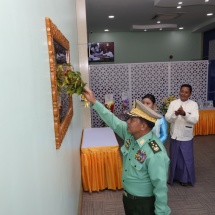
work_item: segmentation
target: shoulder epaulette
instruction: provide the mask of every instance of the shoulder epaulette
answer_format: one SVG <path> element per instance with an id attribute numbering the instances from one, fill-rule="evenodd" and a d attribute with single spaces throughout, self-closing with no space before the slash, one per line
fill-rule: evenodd
<path id="1" fill-rule="evenodd" d="M 153 140 L 148 143 L 154 154 L 160 151 L 162 151 L 158 144 L 157 144 L 155 140 Z"/>

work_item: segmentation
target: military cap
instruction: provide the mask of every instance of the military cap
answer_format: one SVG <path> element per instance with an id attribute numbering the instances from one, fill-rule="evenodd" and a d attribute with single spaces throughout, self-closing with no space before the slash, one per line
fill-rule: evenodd
<path id="1" fill-rule="evenodd" d="M 148 107 L 138 100 L 135 100 L 133 106 L 133 107 L 130 111 L 129 113 L 128 111 L 128 115 L 135 117 L 139 117 L 143 118 L 147 120 L 155 123 L 157 119 L 160 119 L 161 117 L 161 115 L 157 113 L 152 109 Z"/>

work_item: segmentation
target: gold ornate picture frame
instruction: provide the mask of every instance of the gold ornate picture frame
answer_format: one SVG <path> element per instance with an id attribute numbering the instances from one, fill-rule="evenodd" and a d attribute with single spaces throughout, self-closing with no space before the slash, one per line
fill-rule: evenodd
<path id="1" fill-rule="evenodd" d="M 54 121 L 55 136 L 56 144 L 56 149 L 59 149 L 66 133 L 67 131 L 73 115 L 73 108 L 72 97 L 67 95 L 63 95 L 63 106 L 64 112 L 62 116 L 61 112 L 62 112 L 59 105 L 61 98 L 58 94 L 57 87 L 57 78 L 56 74 L 57 70 L 57 65 L 58 67 L 56 56 L 56 44 L 57 44 L 65 50 L 66 54 L 65 53 L 66 59 L 66 63 L 70 63 L 70 51 L 69 42 L 66 38 L 57 27 L 51 20 L 50 18 L 45 18 L 46 24 L 46 28 L 49 54 L 50 70 L 52 92 L 53 109 Z"/>

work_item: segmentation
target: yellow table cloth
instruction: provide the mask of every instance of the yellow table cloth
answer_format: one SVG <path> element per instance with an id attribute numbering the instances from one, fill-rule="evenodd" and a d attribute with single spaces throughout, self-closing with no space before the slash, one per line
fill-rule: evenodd
<path id="1" fill-rule="evenodd" d="M 207 109 L 200 109 L 199 112 L 199 120 L 197 124 L 195 124 L 194 129 L 194 135 L 202 135 L 215 134 L 215 108 L 209 108 Z"/>
<path id="2" fill-rule="evenodd" d="M 89 192 L 102 190 L 107 188 L 115 190 L 122 188 L 122 162 L 119 149 L 119 146 L 113 131 L 109 128 L 92 128 L 84 129 L 82 141 L 81 154 L 81 162 L 82 182 L 84 191 L 89 191 Z"/>

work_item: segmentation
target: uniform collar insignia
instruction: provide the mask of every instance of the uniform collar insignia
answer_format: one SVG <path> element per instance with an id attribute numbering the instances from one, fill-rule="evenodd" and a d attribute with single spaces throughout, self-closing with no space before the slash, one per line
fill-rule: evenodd
<path id="1" fill-rule="evenodd" d="M 152 139 L 152 135 L 153 135 L 152 131 L 148 133 L 137 140 L 137 142 L 139 145 L 139 147 L 141 147 L 147 142 L 151 139 Z"/>
<path id="2" fill-rule="evenodd" d="M 143 139 L 141 139 L 139 143 L 141 144 L 139 145 L 144 145 L 142 144 L 146 141 Z"/>

